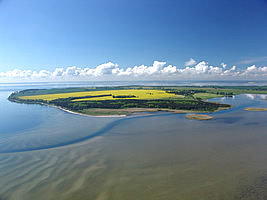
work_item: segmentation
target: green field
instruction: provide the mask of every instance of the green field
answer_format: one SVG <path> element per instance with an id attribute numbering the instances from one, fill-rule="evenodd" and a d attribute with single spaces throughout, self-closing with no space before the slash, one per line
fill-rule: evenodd
<path id="1" fill-rule="evenodd" d="M 216 94 L 210 93 L 197 93 L 193 95 L 195 97 L 193 98 L 207 99 L 219 97 L 223 97 L 223 95 Z"/>

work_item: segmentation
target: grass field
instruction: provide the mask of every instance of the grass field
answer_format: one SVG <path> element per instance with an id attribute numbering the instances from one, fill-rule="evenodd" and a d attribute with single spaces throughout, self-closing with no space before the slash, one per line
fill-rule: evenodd
<path id="1" fill-rule="evenodd" d="M 220 95 L 208 93 L 197 93 L 193 95 L 195 98 L 208 99 L 218 97 L 223 97 L 223 95 Z"/>
<path id="2" fill-rule="evenodd" d="M 183 98 L 183 95 L 177 95 L 169 93 L 164 92 L 166 91 L 160 90 L 153 90 L 135 89 L 131 89 L 129 90 L 109 90 L 97 91 L 79 92 L 69 93 L 47 94 L 43 95 L 23 96 L 19 97 L 20 99 L 27 100 L 25 99 L 32 100 L 44 100 L 49 101 L 62 98 L 77 97 L 87 97 L 87 98 L 81 98 L 73 100 L 74 101 L 89 101 L 108 100 L 129 99 L 157 99 L 174 97 L 178 97 Z M 109 95 L 111 96 L 93 97 L 96 96 L 100 96 L 102 95 Z M 128 98 L 121 97 L 123 96 L 135 96 L 133 97 L 126 97 Z M 92 96 L 92 98 L 88 98 L 89 97 L 87 96 Z"/>

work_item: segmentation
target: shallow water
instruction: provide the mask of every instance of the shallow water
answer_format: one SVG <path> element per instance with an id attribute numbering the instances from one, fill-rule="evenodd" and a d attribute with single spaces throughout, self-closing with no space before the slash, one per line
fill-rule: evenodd
<path id="1" fill-rule="evenodd" d="M 215 118 L 208 121 L 197 121 L 185 119 L 185 114 L 158 113 L 148 116 L 135 116 L 120 118 L 98 118 L 73 115 L 51 107 L 36 105 L 17 104 L 5 101 L 10 91 L 0 91 L 1 116 L 0 135 L 0 199 L 16 200 L 21 199 L 119 199 L 211 199 L 266 199 L 267 195 L 267 135 L 266 112 L 252 112 L 244 111 L 244 107 L 267 107 L 267 101 L 263 101 L 261 95 L 239 95 L 234 98 L 217 98 L 210 101 L 218 101 L 235 105 L 231 109 L 210 114 Z"/>

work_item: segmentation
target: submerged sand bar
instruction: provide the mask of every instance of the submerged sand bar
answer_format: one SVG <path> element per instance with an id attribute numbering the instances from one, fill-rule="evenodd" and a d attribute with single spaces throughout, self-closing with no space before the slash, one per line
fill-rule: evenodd
<path id="1" fill-rule="evenodd" d="M 267 108 L 245 108 L 246 111 L 267 111 Z"/>
<path id="2" fill-rule="evenodd" d="M 191 115 L 186 115 L 187 120 L 188 119 L 199 120 L 208 120 L 213 119 L 213 117 L 208 115 L 198 114 L 189 114 Z"/>

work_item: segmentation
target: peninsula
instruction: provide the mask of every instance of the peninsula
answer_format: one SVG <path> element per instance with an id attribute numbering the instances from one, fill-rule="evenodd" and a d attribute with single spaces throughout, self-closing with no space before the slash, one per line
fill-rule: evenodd
<path id="1" fill-rule="evenodd" d="M 223 109 L 227 109 L 231 108 L 231 105 L 218 103 L 204 100 L 216 97 L 232 96 L 243 93 L 267 94 L 267 86 L 260 87 L 252 86 L 232 86 L 222 87 L 216 86 L 202 87 L 182 86 L 184 87 L 172 86 L 121 86 L 119 87 L 94 87 L 74 88 L 52 89 L 32 89 L 14 92 L 8 97 L 9 100 L 17 103 L 38 104 L 54 106 L 63 110 L 79 114 L 95 116 L 112 115 L 129 115 L 135 113 L 165 111 L 177 113 L 191 113 L 189 112 L 207 113 L 214 112 Z"/>

